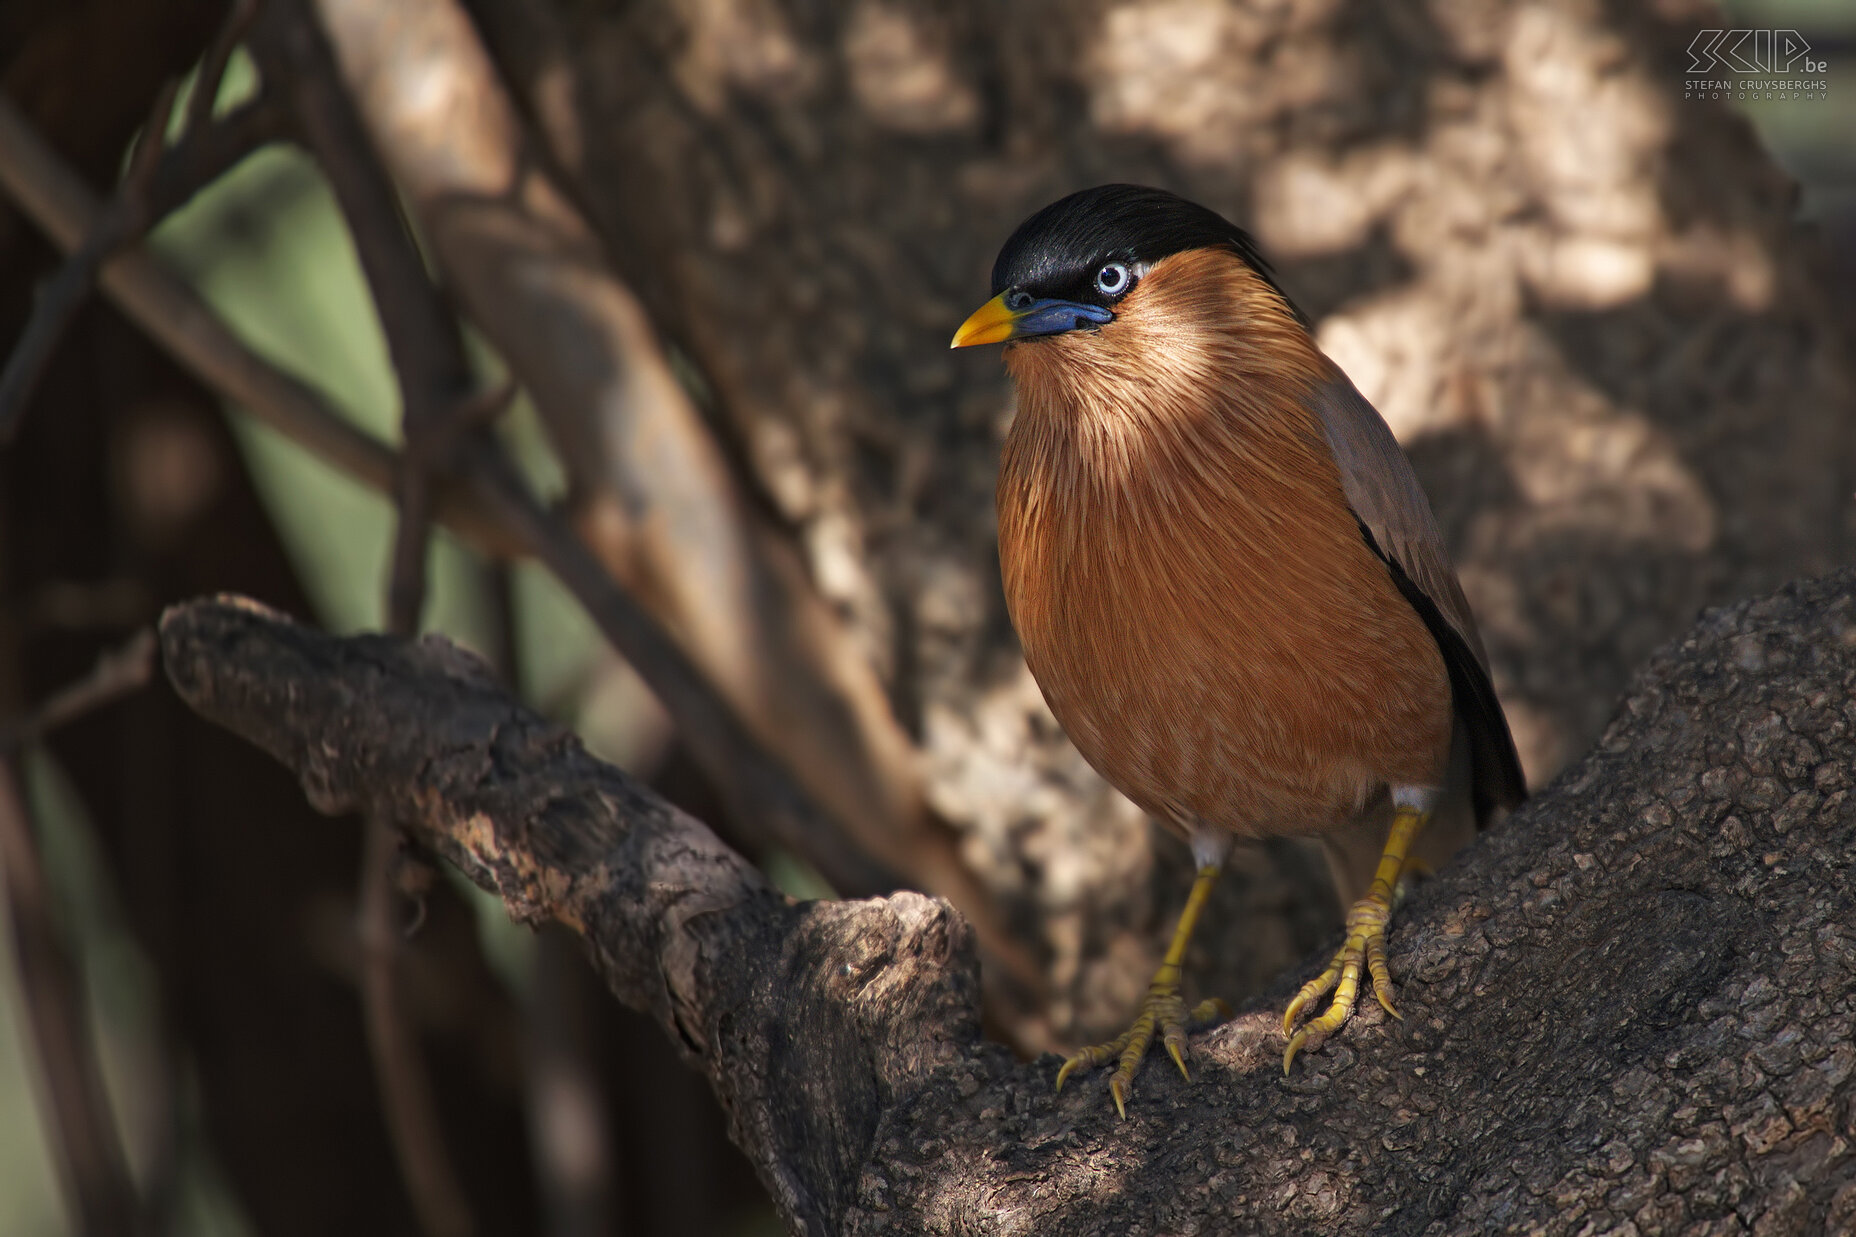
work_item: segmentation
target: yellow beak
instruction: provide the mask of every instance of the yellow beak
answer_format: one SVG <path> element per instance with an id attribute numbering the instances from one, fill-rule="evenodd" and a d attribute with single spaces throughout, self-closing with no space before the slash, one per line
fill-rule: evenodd
<path id="1" fill-rule="evenodd" d="M 1022 315 L 1009 310 L 1005 303 L 1006 294 L 1002 293 L 988 301 L 964 321 L 953 337 L 950 348 L 957 348 L 1003 342 L 1013 337 L 1016 323 Z"/>

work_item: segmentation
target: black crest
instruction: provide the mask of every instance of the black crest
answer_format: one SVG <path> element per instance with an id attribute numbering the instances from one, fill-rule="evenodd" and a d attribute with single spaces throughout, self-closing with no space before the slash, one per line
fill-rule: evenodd
<path id="1" fill-rule="evenodd" d="M 1094 289 L 1094 275 L 1107 261 L 1150 264 L 1170 255 L 1194 249 L 1224 247 L 1233 250 L 1279 292 L 1283 292 L 1250 234 L 1211 210 L 1161 189 L 1125 184 L 1111 184 L 1076 192 L 1040 210 L 1019 226 L 1000 251 L 991 276 L 993 295 L 1018 288 L 1039 296 L 1093 304 L 1112 302 Z"/>

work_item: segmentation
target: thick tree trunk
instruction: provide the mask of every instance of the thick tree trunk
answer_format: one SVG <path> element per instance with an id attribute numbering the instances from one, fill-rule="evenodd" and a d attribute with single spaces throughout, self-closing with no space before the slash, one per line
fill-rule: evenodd
<path id="1" fill-rule="evenodd" d="M 329 639 L 235 599 L 175 607 L 161 626 L 168 674 L 185 701 L 282 758 L 323 811 L 385 810 L 529 922 L 559 921 L 580 934 L 616 995 L 651 1014 L 709 1081 L 795 1233 L 1486 1232 L 1498 1230 L 1818 1233 L 1856 1225 L 1856 898 L 1848 870 L 1856 847 L 1856 570 L 1707 614 L 1639 676 L 1595 750 L 1408 901 L 1391 937 L 1404 1021 L 1368 1012 L 1283 1077 L 1275 1000 L 1194 1041 L 1194 1083 L 1150 1063 L 1122 1122 L 1090 1079 L 1055 1095 L 1053 1057 L 1022 1066 L 979 1037 L 976 960 L 965 923 L 943 903 L 910 893 L 864 902 L 790 903 L 709 832 L 508 699 L 473 659 L 441 640 Z"/>

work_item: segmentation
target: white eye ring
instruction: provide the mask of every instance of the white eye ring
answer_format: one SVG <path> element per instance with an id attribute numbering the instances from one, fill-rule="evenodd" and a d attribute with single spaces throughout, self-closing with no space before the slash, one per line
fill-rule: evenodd
<path id="1" fill-rule="evenodd" d="M 1099 269 L 1096 275 L 1094 286 L 1099 293 L 1108 296 L 1117 296 L 1127 291 L 1132 282 L 1132 274 L 1129 267 L 1121 262 L 1109 262 Z"/>

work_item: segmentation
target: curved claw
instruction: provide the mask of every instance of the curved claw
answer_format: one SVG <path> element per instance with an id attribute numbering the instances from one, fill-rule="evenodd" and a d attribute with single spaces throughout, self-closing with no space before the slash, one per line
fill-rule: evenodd
<path id="1" fill-rule="evenodd" d="M 1058 1091 L 1077 1070 L 1118 1062 L 1108 1085 L 1119 1114 L 1125 1117 L 1125 1105 L 1135 1077 L 1157 1035 L 1184 1078 L 1192 1080 L 1185 1057 L 1188 1023 L 1206 1023 L 1220 1015 L 1229 1016 L 1229 1007 L 1223 1001 L 1205 1000 L 1188 1014 L 1176 989 L 1158 985 L 1151 988 L 1133 1025 L 1114 1040 L 1081 1049 L 1065 1061 L 1059 1070 L 1055 1086 Z"/>
<path id="2" fill-rule="evenodd" d="M 1284 1035 L 1291 1035 L 1294 1031 L 1295 1024 L 1302 1012 L 1314 1001 L 1335 987 L 1341 978 L 1343 961 L 1346 950 L 1344 946 L 1341 952 L 1324 972 L 1303 986 L 1289 1004 L 1282 1019 L 1282 1030 Z"/>
<path id="3" fill-rule="evenodd" d="M 1306 1028 L 1295 1032 L 1286 1047 L 1283 1058 L 1283 1070 L 1286 1077 L 1290 1072 L 1292 1063 L 1296 1055 L 1309 1039 Z"/>
<path id="4" fill-rule="evenodd" d="M 1134 1033 L 1134 1027 L 1112 1041 L 1084 1048 L 1066 1060 L 1059 1070 L 1054 1090 L 1060 1092 L 1067 1078 L 1078 1068 L 1094 1068 L 1115 1059 L 1121 1055 Z"/>
<path id="5" fill-rule="evenodd" d="M 1394 989 L 1386 959 L 1386 929 L 1390 914 L 1390 895 L 1381 897 L 1377 889 L 1355 905 L 1348 915 L 1347 937 L 1325 971 L 1300 989 L 1285 1011 L 1282 1030 L 1291 1037 L 1284 1053 L 1283 1072 L 1288 1073 L 1296 1054 L 1305 1046 L 1313 1050 L 1349 1019 L 1357 1005 L 1362 971 L 1367 975 L 1377 1000 L 1394 1018 L 1400 1017 L 1393 1002 Z M 1299 1030 L 1294 1025 L 1306 1007 L 1332 989 L 1334 996 L 1328 1009 Z"/>
<path id="6" fill-rule="evenodd" d="M 1176 1039 L 1170 1031 L 1165 1040 L 1166 1050 L 1187 1082 L 1191 1082 L 1191 1076 L 1182 1055 L 1181 1049 L 1184 1042 L 1183 1031 Z"/>
<path id="7" fill-rule="evenodd" d="M 1390 976 L 1386 958 L 1384 931 L 1382 927 L 1379 935 L 1368 938 L 1366 958 L 1369 974 L 1375 996 L 1382 1008 L 1392 1017 L 1402 1021 L 1402 1016 L 1395 1006 L 1392 999 L 1395 989 Z"/>

